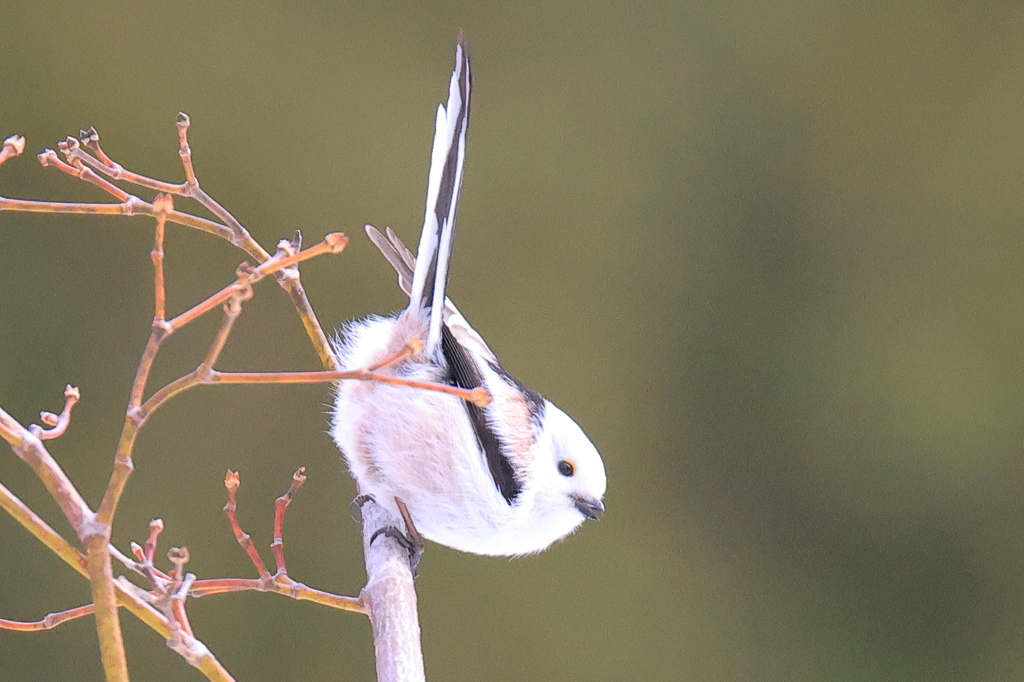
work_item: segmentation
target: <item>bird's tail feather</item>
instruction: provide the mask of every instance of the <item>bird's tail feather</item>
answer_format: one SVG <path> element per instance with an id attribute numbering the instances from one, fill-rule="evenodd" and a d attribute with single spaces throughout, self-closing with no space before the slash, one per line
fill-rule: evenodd
<path id="1" fill-rule="evenodd" d="M 471 72 L 464 39 L 460 36 L 456 51 L 455 67 L 451 77 L 447 105 L 438 105 L 429 175 L 425 216 L 410 290 L 410 309 L 426 308 L 430 310 L 430 324 L 424 352 L 430 355 L 439 348 L 451 251 L 454 240 L 456 216 L 464 169 L 466 137 L 470 108 Z"/>

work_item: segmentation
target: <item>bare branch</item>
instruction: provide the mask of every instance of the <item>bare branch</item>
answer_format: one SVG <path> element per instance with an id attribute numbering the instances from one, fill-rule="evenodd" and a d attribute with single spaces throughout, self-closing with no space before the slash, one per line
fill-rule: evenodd
<path id="1" fill-rule="evenodd" d="M 53 629 L 63 623 L 92 614 L 95 608 L 91 603 L 83 606 L 49 614 L 39 621 L 27 622 L 8 620 L 0 618 L 0 629 L 24 632 L 33 632 Z"/>
<path id="2" fill-rule="evenodd" d="M 156 210 L 152 205 L 135 196 L 129 195 L 125 202 L 116 204 L 103 203 L 50 202 L 12 199 L 0 196 L 0 211 L 8 211 L 53 214 L 103 215 L 116 216 L 156 216 Z M 230 231 L 224 226 L 209 220 L 177 211 L 173 211 L 166 216 L 168 222 L 189 227 L 230 240 Z"/>
<path id="3" fill-rule="evenodd" d="M 417 601 L 409 559 L 409 553 L 390 537 L 383 535 L 372 538 L 378 529 L 389 527 L 401 528 L 402 521 L 393 517 L 383 508 L 370 499 L 362 505 L 363 548 L 368 582 L 361 592 L 360 600 L 366 607 L 373 631 L 378 682 L 421 682 L 425 680 L 417 610 Z"/>
<path id="4" fill-rule="evenodd" d="M 154 325 L 162 323 L 166 316 L 165 307 L 166 295 L 163 266 L 164 250 L 163 251 L 166 221 L 168 216 L 173 210 L 173 198 L 167 194 L 158 194 L 153 203 L 157 218 L 155 229 L 154 247 L 151 253 L 151 258 L 154 268 Z"/>
<path id="5" fill-rule="evenodd" d="M 243 531 L 237 520 L 236 513 L 237 508 L 236 495 L 237 491 L 240 486 L 240 478 L 238 472 L 228 470 L 225 480 L 225 485 L 228 496 L 228 500 L 223 509 L 228 519 L 237 542 L 243 549 L 249 557 L 262 581 L 269 581 L 271 577 L 270 573 L 255 547 L 249 535 Z"/>
<path id="6" fill-rule="evenodd" d="M 416 381 L 388 375 L 377 374 L 364 370 L 334 370 L 327 371 L 264 373 L 228 372 L 211 371 L 203 380 L 203 384 L 300 384 L 334 382 L 342 380 L 355 380 L 370 381 L 449 394 L 483 407 L 490 403 L 491 397 L 485 388 L 479 387 L 468 389 L 437 383 Z"/>
<path id="7" fill-rule="evenodd" d="M 46 546 L 82 576 L 87 577 L 85 557 L 8 489 L 0 483 L 0 507 L 9 514 Z M 161 615 L 132 594 L 118 587 L 118 601 L 141 620 L 165 638 L 168 632 L 166 623 Z"/>
<path id="8" fill-rule="evenodd" d="M 80 538 L 84 539 L 90 534 L 98 530 L 93 523 L 94 514 L 68 477 L 47 450 L 40 439 L 0 408 L 0 434 L 11 446 L 16 455 L 32 468 L 51 496 L 57 503 Z"/>
<path id="9" fill-rule="evenodd" d="M 271 549 L 275 557 L 276 573 L 280 575 L 287 573 L 284 554 L 283 535 L 283 525 L 285 513 L 292 500 L 292 496 L 306 480 L 304 465 L 294 472 L 291 483 L 287 491 L 275 500 L 274 536 L 271 545 Z"/>
<path id="10" fill-rule="evenodd" d="M 64 393 L 66 400 L 64 409 L 59 416 L 46 411 L 40 412 L 40 418 L 43 423 L 54 428 L 45 430 L 35 425 L 30 425 L 29 430 L 41 440 L 49 440 L 58 438 L 63 435 L 70 424 L 72 407 L 81 399 L 80 390 L 68 384 Z"/>
<path id="11" fill-rule="evenodd" d="M 84 557 L 0 486 L 0 500 L 9 512 L 91 581 L 94 604 L 50 615 L 37 623 L 8 623 L 20 630 L 45 629 L 92 612 L 95 616 L 103 665 L 108 680 L 128 680 L 117 606 L 125 605 L 166 638 L 169 646 L 212 679 L 226 680 L 231 678 L 193 633 L 185 609 L 185 597 L 246 589 L 269 591 L 365 614 L 361 601 L 316 590 L 287 578 L 283 547 L 283 518 L 292 494 L 304 478 L 299 470 L 290 489 L 276 503 L 273 549 L 278 572 L 271 577 L 253 549 L 260 577 L 253 581 L 229 579 L 201 581 L 183 572 L 188 550 L 172 549 L 169 555 L 176 568 L 168 575 L 152 564 L 162 522 L 154 521 L 145 547 L 132 546 L 139 561 L 134 563 L 109 545 L 112 521 L 133 465 L 133 451 L 138 432 L 155 409 L 179 392 L 208 381 L 245 300 L 251 296 L 253 284 L 273 274 L 291 298 L 324 366 L 333 369 L 334 358 L 299 280 L 298 263 L 321 254 L 341 252 L 348 240 L 342 233 L 332 234 L 315 246 L 299 252 L 299 241 L 282 243 L 273 257 L 253 240 L 243 225 L 199 187 L 187 140 L 188 116 L 178 115 L 179 153 L 187 180 L 181 184 L 166 183 L 125 170 L 103 151 L 94 127 L 81 133 L 81 142 L 69 137 L 58 145 L 63 160 L 51 149 L 37 156 L 41 164 L 92 184 L 114 198 L 118 203 L 68 203 L 19 200 L 0 197 L 0 211 L 94 215 L 153 216 L 156 222 L 152 259 L 154 270 L 154 316 L 152 330 L 132 385 L 126 417 L 107 489 L 97 512 L 93 513 L 41 442 L 61 436 L 68 426 L 78 390 L 67 387 L 65 408 L 59 416 L 45 411 L 40 417 L 49 430 L 34 425 L 27 430 L 0 409 L 0 436 L 9 442 L 14 452 L 34 469 L 77 532 L 86 552 Z M 163 242 L 167 222 L 193 227 L 226 239 L 255 258 L 259 265 L 240 267 L 235 282 L 183 314 L 167 321 Z M 221 304 L 225 315 L 204 360 L 195 371 L 162 388 L 145 401 L 146 385 L 162 342 L 176 330 Z M 174 210 L 170 194 L 194 198 L 222 223 Z M 114 579 L 111 564 L 112 552 L 129 569 L 146 577 L 152 590 L 145 591 L 122 578 Z M 114 184 L 120 180 L 161 193 L 150 204 Z M 24 139 L 16 136 L 5 141 L 0 156 L 0 163 L 24 150 Z M 359 371 L 350 377 L 377 380 L 370 372 Z M 163 616 L 148 604 L 159 606 Z"/>

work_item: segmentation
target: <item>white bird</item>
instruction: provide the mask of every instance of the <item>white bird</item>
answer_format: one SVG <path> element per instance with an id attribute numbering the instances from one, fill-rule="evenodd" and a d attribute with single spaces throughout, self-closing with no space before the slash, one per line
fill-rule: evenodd
<path id="1" fill-rule="evenodd" d="M 400 286 L 411 297 L 407 308 L 392 317 L 373 316 L 346 324 L 333 345 L 339 368 L 370 368 L 401 352 L 413 336 L 423 341 L 422 351 L 376 371 L 405 379 L 487 390 L 493 399 L 486 407 L 440 392 L 354 379 L 338 383 L 331 431 L 361 492 L 406 521 L 407 532 L 458 550 L 485 555 L 521 556 L 540 552 L 603 512 L 606 475 L 601 456 L 579 426 L 565 413 L 535 391 L 517 382 L 500 364 L 487 345 L 445 296 L 464 163 L 472 78 L 466 48 L 460 36 L 446 105 L 438 106 L 429 175 L 425 218 L 416 259 L 388 227 L 386 238 L 370 225 L 366 233 L 398 273 Z"/>

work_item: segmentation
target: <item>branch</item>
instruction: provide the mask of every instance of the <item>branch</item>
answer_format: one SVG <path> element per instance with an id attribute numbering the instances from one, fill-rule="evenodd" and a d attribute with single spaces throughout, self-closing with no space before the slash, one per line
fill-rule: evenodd
<path id="1" fill-rule="evenodd" d="M 238 472 L 228 470 L 225 481 L 228 499 L 224 509 L 236 540 L 246 553 L 259 575 L 258 579 L 212 579 L 196 581 L 189 594 L 196 597 L 239 591 L 256 591 L 271 592 L 352 612 L 366 614 L 366 609 L 360 600 L 311 588 L 288 577 L 285 566 L 283 538 L 283 524 L 285 512 L 294 493 L 305 480 L 305 467 L 300 467 L 293 475 L 291 484 L 286 492 L 275 501 L 274 537 L 271 546 L 277 569 L 274 575 L 270 573 L 255 547 L 249 535 L 243 531 L 236 517 L 237 504 L 236 495 L 241 482 Z"/>
<path id="2" fill-rule="evenodd" d="M 88 577 L 85 557 L 8 489 L 0 483 L 0 507 L 7 512 L 17 521 L 66 563 L 84 577 Z M 160 614 L 130 593 L 117 586 L 118 602 L 154 630 L 165 637 L 169 634 L 166 621 Z"/>
<path id="3" fill-rule="evenodd" d="M 389 527 L 401 528 L 402 521 L 393 517 L 383 508 L 370 500 L 365 501 L 361 509 L 364 556 L 368 581 L 361 592 L 360 600 L 365 606 L 372 625 L 378 682 L 423 682 L 425 678 L 417 610 L 417 600 L 410 563 L 409 553 L 393 539 L 382 534 L 371 542 L 371 538 L 378 529 Z"/>
<path id="4" fill-rule="evenodd" d="M 47 213 L 67 213 L 93 215 L 157 215 L 158 209 L 138 197 L 131 195 L 100 176 L 129 183 L 165 194 L 192 198 L 220 219 L 222 223 L 175 211 L 168 213 L 166 221 L 200 230 L 222 238 L 243 250 L 261 264 L 271 257 L 251 236 L 244 226 L 200 187 L 194 171 L 186 134 L 191 122 L 185 113 L 179 113 L 176 124 L 178 130 L 179 152 L 187 180 L 180 184 L 163 182 L 127 170 L 103 152 L 95 128 L 81 131 L 81 144 L 71 136 L 57 146 L 68 161 L 61 161 L 54 151 L 46 150 L 37 157 L 44 167 L 53 167 L 98 187 L 117 199 L 117 204 L 41 202 L 0 197 L 0 210 Z M 276 273 L 276 278 L 291 300 L 323 366 L 328 369 L 334 368 L 334 361 L 325 335 L 313 311 L 300 280 L 297 269 L 289 268 Z M 12 136 L 5 141 L 0 154 L 0 163 L 21 153 L 24 147 L 24 137 Z"/>
<path id="5" fill-rule="evenodd" d="M 49 614 L 39 621 L 27 622 L 8 620 L 0 618 L 0 629 L 22 632 L 32 632 L 50 630 L 65 622 L 89 615 L 94 612 L 94 605 L 90 604 Z"/>
<path id="6" fill-rule="evenodd" d="M 358 600 L 317 590 L 289 578 L 285 567 L 282 532 L 284 512 L 302 477 L 298 471 L 291 489 L 277 501 L 273 550 L 278 571 L 271 576 L 230 512 L 236 535 L 257 568 L 259 578 L 199 580 L 184 571 L 188 550 L 173 548 L 168 556 L 176 567 L 169 575 L 152 564 L 160 525 L 153 525 L 145 548 L 136 552 L 137 564 L 110 546 L 111 525 L 133 465 L 133 452 L 138 432 L 155 410 L 176 394 L 198 385 L 217 383 L 299 383 L 365 380 L 446 392 L 485 406 L 490 398 L 482 388 L 473 391 L 379 374 L 375 371 L 420 351 L 414 339 L 400 352 L 374 367 L 339 372 L 322 329 L 300 284 L 297 264 L 316 255 L 341 252 L 348 239 L 341 233 L 332 234 L 313 247 L 300 252 L 299 241 L 281 243 L 273 257 L 260 246 L 236 218 L 199 187 L 187 138 L 189 118 L 181 113 L 177 120 L 179 151 L 186 179 L 180 184 L 162 182 L 124 169 L 102 150 L 95 128 L 81 133 L 81 143 L 72 137 L 57 145 L 65 160 L 49 149 L 38 156 L 39 162 L 93 185 L 114 198 L 117 203 L 58 203 L 0 198 L 0 210 L 97 215 L 149 215 L 157 221 L 151 258 L 154 270 L 154 315 L 152 328 L 130 392 L 126 416 L 107 489 L 94 514 L 43 445 L 42 440 L 61 436 L 66 430 L 77 395 L 69 386 L 62 415 L 42 414 L 49 431 L 34 425 L 27 430 L 0 408 L 0 436 L 35 471 L 64 512 L 85 547 L 84 557 L 0 485 L 0 502 L 17 520 L 91 581 L 94 604 L 51 615 L 37 623 L 5 623 L 21 630 L 44 629 L 91 612 L 95 614 L 103 664 L 108 681 L 129 679 L 117 608 L 123 605 L 164 636 L 169 646 L 213 680 L 231 679 L 205 646 L 195 639 L 185 611 L 185 598 L 246 590 L 267 591 L 369 615 L 373 625 L 379 681 L 424 680 L 414 588 L 407 552 L 387 536 L 370 543 L 374 531 L 403 523 L 375 504 L 367 503 L 363 522 L 367 583 Z M 252 295 L 253 284 L 272 274 L 292 300 L 326 372 L 272 373 L 221 373 L 213 369 L 245 301 Z M 224 238 L 250 255 L 259 264 L 239 266 L 236 281 L 179 316 L 167 320 L 163 246 L 166 223 L 182 224 Z M 224 317 L 205 358 L 196 370 L 145 397 L 147 383 L 160 345 L 176 330 L 222 305 Z M 123 578 L 113 579 L 111 554 L 150 581 L 148 592 Z M 216 217 L 212 220 L 175 210 L 171 195 L 192 198 Z M 0 147 L 0 164 L 23 151 L 24 139 L 14 135 Z M 151 204 L 115 185 L 120 181 L 159 192 Z"/>

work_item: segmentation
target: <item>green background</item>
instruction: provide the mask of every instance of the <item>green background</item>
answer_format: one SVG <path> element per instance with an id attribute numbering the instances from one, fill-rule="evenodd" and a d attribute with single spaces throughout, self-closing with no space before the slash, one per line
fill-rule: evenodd
<path id="1" fill-rule="evenodd" d="M 601 449 L 608 468 L 607 516 L 541 556 L 511 562 L 429 547 L 417 582 L 427 673 L 436 680 L 1015 680 L 1024 675 L 1024 307 L 1024 4 L 1017 2 L 506 3 L 116 2 L 73 4 L 5 1 L 0 4 L 0 134 L 28 137 L 27 155 L 0 167 L 0 195 L 51 200 L 107 201 L 101 192 L 37 164 L 32 155 L 89 125 L 98 127 L 108 154 L 138 172 L 180 182 L 173 117 L 182 109 L 194 120 L 190 138 L 199 179 L 267 247 L 301 229 L 308 245 L 336 229 L 354 237 L 346 253 L 303 265 L 305 287 L 325 327 L 404 304 L 389 267 L 362 235 L 362 224 L 389 225 L 414 244 L 422 216 L 434 107 L 445 95 L 458 26 L 466 30 L 475 69 L 474 110 L 450 294 L 510 370 L 573 414 Z M 145 427 L 113 536 L 119 548 L 144 539 L 150 518 L 165 519 L 161 548 L 187 544 L 198 577 L 253 575 L 221 512 L 225 469 L 241 470 L 240 520 L 268 557 L 273 501 L 300 464 L 310 477 L 288 513 L 286 541 L 291 576 L 317 587 L 355 595 L 364 580 L 357 525 L 348 518 L 353 487 L 326 432 L 327 388 L 315 387 L 203 387 L 174 400 Z M 58 406 L 67 381 L 84 391 L 72 429 L 50 448 L 93 505 L 106 485 L 128 389 L 151 322 L 151 219 L 2 215 L 0 219 L 0 405 L 25 423 Z M 270 595 L 242 594 L 192 601 L 189 609 L 198 636 L 240 680 L 368 680 L 374 673 L 366 619 Z M 4 515 L 0 520 L 0 617 L 30 620 L 89 601 L 87 584 Z M 283 292 L 266 282 L 246 307 L 219 367 L 234 370 L 312 369 L 318 363 Z M 44 634 L 0 633 L 0 678 L 6 680 L 101 679 L 93 622 L 85 618 Z M 229 282 L 242 253 L 210 237 L 174 226 L 166 239 L 169 308 L 179 312 Z M 135 680 L 201 679 L 156 636 L 126 614 L 127 655 Z M 171 339 L 158 360 L 154 386 L 196 367 L 217 323 L 211 317 Z M 33 475 L 10 453 L 0 453 L 0 479 L 66 534 L 70 530 Z"/>

